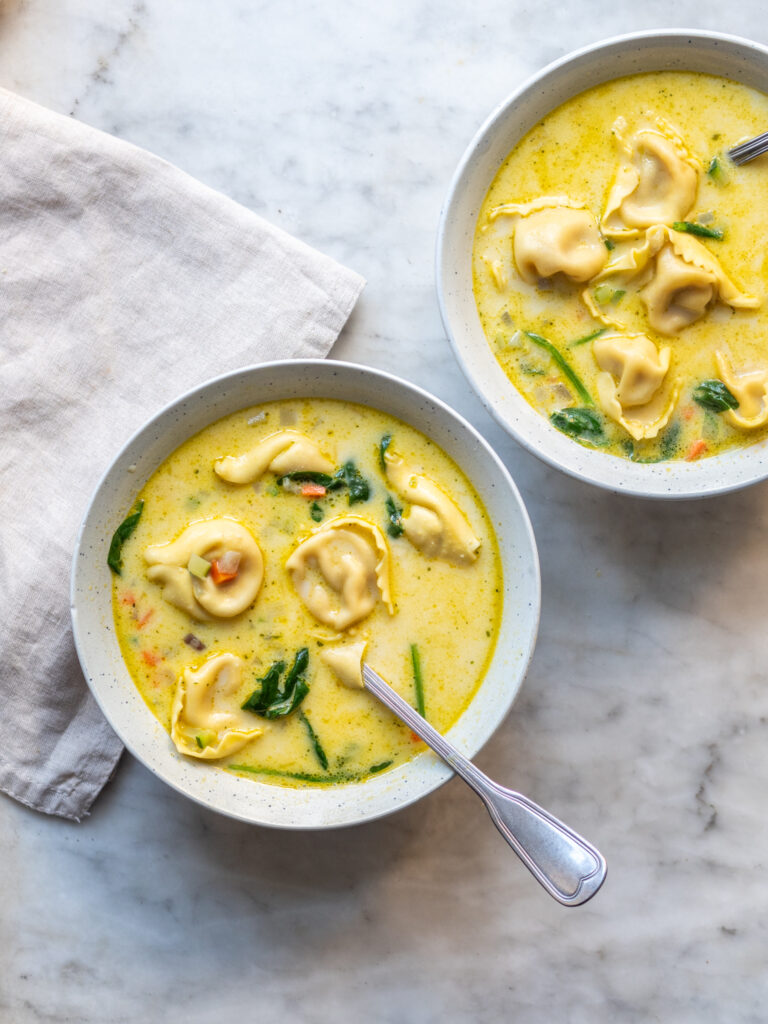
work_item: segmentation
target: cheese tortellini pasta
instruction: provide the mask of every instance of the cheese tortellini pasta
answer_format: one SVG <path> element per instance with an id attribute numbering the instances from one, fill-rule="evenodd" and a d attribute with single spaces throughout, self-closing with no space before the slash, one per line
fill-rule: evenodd
<path id="1" fill-rule="evenodd" d="M 694 204 L 698 185 L 698 163 L 686 150 L 684 144 L 669 128 L 662 125 L 641 129 L 627 142 L 620 133 L 623 125 L 619 124 L 613 127 L 626 159 L 618 169 L 615 182 L 609 194 L 601 226 L 606 235 L 613 237 L 628 235 L 657 224 L 668 224 L 683 220 Z"/>
<path id="2" fill-rule="evenodd" d="M 480 542 L 463 513 L 441 487 L 424 475 L 416 473 L 400 455 L 388 448 L 385 455 L 387 477 L 395 491 L 410 506 L 402 518 L 403 532 L 412 544 L 430 558 L 442 559 L 454 565 L 468 564 L 476 560 Z"/>
<path id="3" fill-rule="evenodd" d="M 148 567 L 146 574 L 149 580 L 161 585 L 164 599 L 195 619 L 228 618 L 239 615 L 255 601 L 262 584 L 264 569 L 262 553 L 252 533 L 240 523 L 224 517 L 195 522 L 185 528 L 176 541 L 148 547 L 143 554 Z M 204 576 L 195 575 L 189 568 L 193 556 L 211 563 L 231 552 L 237 556 L 237 573 L 233 579 L 217 584 L 211 574 Z"/>
<path id="4" fill-rule="evenodd" d="M 350 689 L 363 689 L 362 667 L 365 650 L 367 646 L 367 641 L 360 641 L 349 644 L 342 644 L 326 647 L 320 652 L 320 658 L 332 671 L 342 684 Z"/>
<path id="5" fill-rule="evenodd" d="M 391 613 L 395 613 L 390 594 L 389 569 L 389 551 L 385 537 L 379 528 L 360 516 L 350 515 L 333 519 L 319 528 L 298 546 L 286 563 L 298 595 L 314 617 L 324 624 L 342 632 L 369 615 L 380 598 Z"/>
<path id="6" fill-rule="evenodd" d="M 300 432 L 290 429 L 284 429 L 259 441 L 244 454 L 237 456 L 226 456 L 216 460 L 214 470 L 222 479 L 235 484 L 243 484 L 256 482 L 268 469 L 279 476 L 288 473 L 304 471 L 328 474 L 333 473 L 334 465 L 323 453 L 314 441 Z"/>
<path id="7" fill-rule="evenodd" d="M 736 374 L 733 370 L 730 361 L 724 352 L 718 351 L 716 355 L 718 370 L 723 381 L 738 401 L 738 408 L 727 410 L 725 415 L 734 426 L 747 430 L 753 430 L 768 423 L 768 366 Z"/>
<path id="8" fill-rule="evenodd" d="M 595 341 L 593 347 L 595 359 L 602 372 L 595 379 L 600 403 L 606 414 L 624 427 L 631 436 L 637 440 L 655 437 L 668 421 L 673 408 L 676 389 L 670 397 L 659 392 L 670 366 L 670 350 L 667 346 L 659 352 L 653 343 L 645 335 L 607 335 Z"/>
<path id="9" fill-rule="evenodd" d="M 222 653 L 206 661 L 202 667 L 196 670 L 188 668 L 183 673 L 177 685 L 171 715 L 171 737 L 179 752 L 195 758 L 206 760 L 218 759 L 234 753 L 264 732 L 263 725 L 259 720 L 240 708 L 237 698 L 242 689 L 244 664 L 242 659 L 231 653 Z"/>
<path id="10" fill-rule="evenodd" d="M 514 260 L 521 279 L 531 284 L 560 275 L 571 281 L 584 282 L 595 276 L 606 262 L 607 253 L 594 215 L 587 209 L 574 207 L 569 200 L 545 199 L 539 202 L 521 206 L 509 204 L 492 211 L 491 220 L 503 215 L 513 216 L 515 220 L 513 243 Z"/>

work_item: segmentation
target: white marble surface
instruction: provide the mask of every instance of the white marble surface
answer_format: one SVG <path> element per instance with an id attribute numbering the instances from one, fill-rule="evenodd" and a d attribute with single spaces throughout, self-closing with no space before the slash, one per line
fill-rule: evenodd
<path id="1" fill-rule="evenodd" d="M 460 374 L 439 321 L 432 281 L 433 242 L 442 193 L 467 140 L 489 109 L 530 72 L 573 47 L 617 32 L 670 25 L 668 4 L 585 1 L 572 9 L 551 2 L 394 0 L 386 4 L 158 0 L 5 0 L 0 13 L 0 84 L 153 150 L 368 276 L 368 287 L 333 355 L 394 370 L 446 398 L 482 430 L 505 458 L 530 509 L 541 552 L 544 601 L 539 645 L 521 698 L 478 762 L 490 773 L 530 794 L 597 842 L 610 861 L 609 881 L 592 904 L 566 912 L 542 893 L 495 833 L 476 799 L 457 780 L 413 808 L 373 824 L 337 833 L 304 835 L 262 831 L 209 814 L 168 790 L 128 756 L 83 825 L 47 819 L 1 798 L 0 1019 L 1 1023 L 158 1021 L 218 1024 L 221 1020 L 427 1022 L 763 1022 L 768 1014 L 767 940 L 768 642 L 764 611 L 768 597 L 768 484 L 705 503 L 670 505 L 637 502 L 598 492 L 545 468 L 504 435 L 486 415 Z M 678 0 L 676 24 L 729 31 L 768 42 L 761 3 Z"/>

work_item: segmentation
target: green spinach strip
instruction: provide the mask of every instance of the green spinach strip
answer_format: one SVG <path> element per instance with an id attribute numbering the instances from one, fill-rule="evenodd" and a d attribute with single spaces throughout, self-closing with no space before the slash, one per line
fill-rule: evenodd
<path id="1" fill-rule="evenodd" d="M 546 350 L 561 371 L 574 388 L 585 406 L 594 407 L 594 402 L 589 393 L 575 372 L 556 347 L 545 338 L 535 333 L 526 331 L 526 336 L 538 346 Z"/>
<path id="2" fill-rule="evenodd" d="M 389 494 L 385 502 L 388 520 L 387 531 L 390 537 L 395 538 L 401 536 L 404 531 L 404 527 L 402 521 L 402 507 L 397 506 L 393 498 Z"/>
<path id="3" fill-rule="evenodd" d="M 306 729 L 311 743 L 315 753 L 323 769 L 327 771 L 329 762 L 326 754 L 317 735 L 314 730 L 309 719 L 303 711 L 299 710 L 298 714 Z"/>
<path id="4" fill-rule="evenodd" d="M 410 650 L 413 670 L 416 704 L 416 708 L 422 717 L 426 717 L 424 691 L 419 650 L 415 643 L 410 645 Z"/>
<path id="5" fill-rule="evenodd" d="M 673 229 L 679 232 L 712 239 L 721 240 L 725 237 L 723 229 L 717 228 L 711 228 L 697 222 L 682 221 L 673 223 Z"/>
<path id="6" fill-rule="evenodd" d="M 386 452 L 392 440 L 392 436 L 390 434 L 386 434 L 381 439 L 378 450 L 379 452 L 379 461 L 381 469 L 385 474 L 387 467 L 385 457 Z"/>
<path id="7" fill-rule="evenodd" d="M 121 575 L 123 566 L 122 555 L 122 549 L 125 542 L 134 531 L 142 515 L 144 504 L 144 500 L 137 500 L 128 515 L 118 527 L 112 536 L 107 558 L 108 567 L 117 575 Z"/>

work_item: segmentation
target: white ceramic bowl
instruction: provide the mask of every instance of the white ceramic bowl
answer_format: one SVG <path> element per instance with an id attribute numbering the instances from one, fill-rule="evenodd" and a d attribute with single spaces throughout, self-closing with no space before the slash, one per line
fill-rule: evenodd
<path id="1" fill-rule="evenodd" d="M 452 775 L 430 752 L 366 782 L 333 787 L 290 789 L 241 778 L 179 754 L 140 696 L 124 665 L 113 626 L 110 573 L 106 559 L 111 535 L 149 476 L 182 442 L 211 423 L 235 411 L 262 402 L 298 396 L 345 399 L 377 408 L 406 422 L 433 438 L 467 473 L 485 505 L 499 540 L 504 580 L 502 624 L 495 656 L 477 695 L 447 736 L 468 757 L 481 748 L 504 718 L 516 696 L 534 648 L 540 608 L 540 585 L 537 553 L 530 522 L 515 484 L 492 449 L 466 421 L 437 399 L 398 378 L 355 365 L 328 361 L 287 361 L 261 365 L 219 377 L 187 393 L 158 414 L 126 444 L 98 485 L 81 529 L 74 558 L 71 595 L 74 634 L 81 665 L 93 693 L 107 719 L 131 752 L 168 784 L 207 807 L 245 821 L 285 828 L 324 828 L 363 822 L 402 807 L 429 793 Z"/>
<path id="2" fill-rule="evenodd" d="M 437 242 L 436 269 L 438 297 L 444 324 L 462 369 L 493 416 L 525 447 L 547 462 L 573 476 L 617 492 L 649 497 L 688 498 L 726 492 L 768 477 L 768 440 L 696 462 L 638 464 L 584 447 L 562 434 L 524 400 L 499 367 L 481 328 L 472 289 L 471 253 L 478 213 L 488 189 L 509 151 L 545 114 L 586 89 L 612 79 L 644 71 L 663 70 L 689 70 L 724 76 L 768 93 L 768 49 L 751 41 L 714 33 L 678 30 L 625 35 L 589 46 L 551 64 L 521 86 L 491 114 L 468 147 L 453 178 L 441 216 Z"/>

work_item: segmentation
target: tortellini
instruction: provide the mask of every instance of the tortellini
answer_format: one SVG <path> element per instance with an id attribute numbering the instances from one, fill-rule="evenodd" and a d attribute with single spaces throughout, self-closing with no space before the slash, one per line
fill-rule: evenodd
<path id="1" fill-rule="evenodd" d="M 738 409 L 728 409 L 724 415 L 731 424 L 742 429 L 752 429 L 762 426 L 768 422 L 768 368 L 753 370 L 739 374 L 735 374 L 725 353 L 718 351 L 715 356 L 721 379 L 739 402 Z"/>
<path id="2" fill-rule="evenodd" d="M 331 474 L 334 470 L 334 465 L 322 452 L 317 444 L 305 435 L 295 430 L 285 429 L 263 439 L 247 452 L 239 456 L 226 456 L 214 462 L 214 470 L 219 477 L 231 483 L 238 484 L 252 483 L 269 470 L 278 475 L 301 471 Z"/>
<path id="3" fill-rule="evenodd" d="M 697 238 L 662 225 L 656 225 L 646 231 L 643 242 L 609 264 L 594 283 L 612 278 L 623 284 L 631 282 L 644 285 L 639 293 L 645 304 L 650 325 L 662 334 L 673 335 L 700 318 L 716 299 L 736 309 L 753 309 L 760 305 L 761 299 L 743 292 L 728 278 L 716 257 Z M 590 292 L 586 290 L 583 297 L 596 319 L 614 326 L 623 326 L 612 315 L 596 306 Z"/>
<path id="4" fill-rule="evenodd" d="M 654 438 L 669 420 L 677 397 L 677 385 L 673 386 L 671 399 L 660 390 L 670 365 L 670 348 L 665 348 L 660 352 L 645 335 L 611 335 L 603 337 L 593 343 L 593 352 L 601 372 L 595 380 L 600 404 L 607 415 L 622 425 L 635 440 Z"/>
<path id="5" fill-rule="evenodd" d="M 206 621 L 212 618 L 230 618 L 243 612 L 256 599 L 262 584 L 264 567 L 262 554 L 258 544 L 249 529 L 229 518 L 217 518 L 196 522 L 187 527 L 174 542 L 148 547 L 143 554 L 148 566 L 147 577 L 162 586 L 164 599 L 196 619 Z M 236 552 L 240 557 L 235 578 L 216 585 L 211 574 L 202 578 L 191 573 L 188 568 L 191 557 L 195 555 L 209 562 L 222 558 L 228 552 Z"/>
<path id="6" fill-rule="evenodd" d="M 553 277 L 559 274 L 575 282 L 584 282 L 595 276 L 604 266 L 608 254 L 594 216 L 588 209 L 575 207 L 568 199 L 544 198 L 529 204 L 506 204 L 493 210 L 490 216 L 491 221 L 502 215 L 512 215 L 517 217 L 514 229 L 513 250 L 515 263 L 521 278 L 529 284 L 537 284 L 540 279 Z"/>
<path id="7" fill-rule="evenodd" d="M 363 689 L 362 664 L 367 642 L 362 641 L 350 644 L 343 644 L 322 648 L 319 657 L 332 671 L 343 685 L 351 689 Z"/>
<path id="8" fill-rule="evenodd" d="M 286 562 L 294 587 L 306 607 L 315 618 L 338 631 L 343 631 L 369 615 L 380 597 L 392 615 L 394 612 L 390 593 L 389 574 L 389 549 L 380 529 L 360 516 L 348 515 L 329 520 L 302 541 Z"/>
<path id="9" fill-rule="evenodd" d="M 413 471 L 400 455 L 387 448 L 385 456 L 387 478 L 396 492 L 409 506 L 402 518 L 403 531 L 408 540 L 427 557 L 444 560 L 453 565 L 465 565 L 476 561 L 480 542 L 462 512 L 445 492 L 430 479 Z"/>
<path id="10" fill-rule="evenodd" d="M 238 699 L 245 664 L 242 659 L 231 653 L 223 653 L 210 658 L 199 670 L 186 669 L 177 684 L 172 710 L 171 725 L 171 738 L 179 751 L 189 756 L 206 760 L 221 758 L 233 753 L 263 733 L 264 727 L 239 706 Z"/>
<path id="11" fill-rule="evenodd" d="M 637 234 L 640 230 L 659 224 L 669 224 L 683 220 L 695 202 L 698 184 L 698 164 L 685 148 L 681 140 L 667 127 L 659 124 L 657 128 L 645 128 L 637 132 L 629 142 L 625 142 L 619 131 L 614 131 L 627 158 L 619 168 L 608 198 L 601 226 L 606 235 L 617 237 L 629 234 Z"/>

